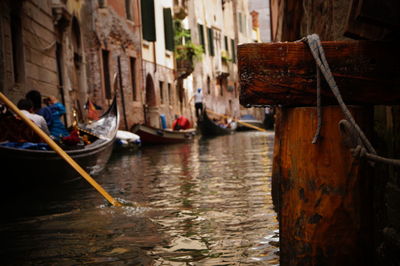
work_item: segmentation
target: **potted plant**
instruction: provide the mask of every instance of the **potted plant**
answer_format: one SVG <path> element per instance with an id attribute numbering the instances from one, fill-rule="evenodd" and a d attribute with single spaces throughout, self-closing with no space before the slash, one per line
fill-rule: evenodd
<path id="1" fill-rule="evenodd" d="M 197 45 L 192 43 L 191 39 L 190 30 L 183 28 L 180 20 L 175 20 L 174 24 L 175 26 L 175 55 L 178 74 L 180 78 L 185 78 L 193 72 L 194 68 L 194 60 L 201 60 L 203 52 L 203 49 L 201 45 Z"/>

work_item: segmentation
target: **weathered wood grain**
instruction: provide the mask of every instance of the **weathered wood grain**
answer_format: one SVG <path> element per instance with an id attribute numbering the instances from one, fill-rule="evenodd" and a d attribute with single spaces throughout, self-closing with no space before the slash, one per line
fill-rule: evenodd
<path id="1" fill-rule="evenodd" d="M 240 103 L 244 105 L 259 105 L 307 106 L 316 104 L 316 65 L 307 45 L 301 42 L 284 42 L 280 43 L 273 43 L 243 44 L 238 46 L 238 64 L 241 88 Z M 363 41 L 339 41 L 337 42 L 322 42 L 325 53 L 332 72 L 346 104 L 400 104 L 400 51 L 392 43 Z M 323 78 L 322 79 L 322 105 L 336 104 L 337 102 Z"/>
<path id="2" fill-rule="evenodd" d="M 371 220 L 372 210 L 372 180 L 367 173 L 368 165 L 364 162 L 354 158 L 342 142 L 337 125 L 343 117 L 341 110 L 338 106 L 323 107 L 323 124 L 320 140 L 315 144 L 311 143 L 314 135 L 317 122 L 315 107 L 279 108 L 275 137 L 273 173 L 273 182 L 277 182 L 280 192 L 278 197 L 275 193 L 275 198 L 279 203 L 280 239 L 280 251 L 281 265 L 372 265 L 372 241 L 373 233 Z M 360 126 L 367 134 L 371 128 L 372 111 L 368 107 L 350 107 L 351 112 Z"/>

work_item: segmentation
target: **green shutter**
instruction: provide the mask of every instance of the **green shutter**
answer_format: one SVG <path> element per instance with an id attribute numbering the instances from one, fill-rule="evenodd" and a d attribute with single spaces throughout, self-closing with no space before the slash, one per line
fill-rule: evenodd
<path id="1" fill-rule="evenodd" d="M 174 39 L 173 22 L 172 17 L 171 8 L 165 8 L 163 9 L 164 21 L 164 30 L 165 42 L 165 46 L 166 50 L 173 51 L 174 49 Z"/>
<path id="2" fill-rule="evenodd" d="M 214 48 L 213 33 L 213 29 L 209 28 L 208 29 L 208 37 L 209 51 L 211 56 L 212 56 L 216 55 L 214 53 Z"/>
<path id="3" fill-rule="evenodd" d="M 238 18 L 239 16 L 239 30 L 242 34 L 243 30 L 243 24 L 242 19 L 242 15 L 239 11 Z"/>
<path id="4" fill-rule="evenodd" d="M 236 63 L 236 47 L 235 42 L 232 38 L 231 40 L 232 56 L 231 55 L 232 59 L 232 62 L 235 63 Z"/>
<path id="5" fill-rule="evenodd" d="M 204 29 L 203 25 L 199 24 L 198 25 L 198 29 L 199 33 L 200 43 L 203 49 L 204 54 L 206 51 L 205 42 Z"/>
<path id="6" fill-rule="evenodd" d="M 141 11 L 142 23 L 143 39 L 149 41 L 153 42 L 156 41 L 155 17 L 154 10 L 154 0 L 141 0 Z"/>

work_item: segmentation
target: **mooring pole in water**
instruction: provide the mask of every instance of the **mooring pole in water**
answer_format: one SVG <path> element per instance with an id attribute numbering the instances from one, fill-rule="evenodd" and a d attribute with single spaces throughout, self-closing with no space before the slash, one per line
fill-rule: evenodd
<path id="1" fill-rule="evenodd" d="M 269 105 L 279 106 L 276 120 L 272 185 L 273 203 L 278 205 L 280 232 L 280 265 L 373 265 L 373 237 L 374 233 L 372 205 L 373 199 L 373 184 L 370 177 L 373 173 L 366 162 L 353 157 L 350 151 L 344 144 L 338 128 L 338 123 L 349 115 L 344 111 L 343 104 L 354 106 L 348 106 L 358 126 L 366 133 L 373 125 L 372 107 L 357 107 L 353 105 L 367 106 L 396 104 L 400 99 L 399 95 L 393 96 L 393 88 L 397 87 L 398 68 L 397 49 L 393 43 L 362 41 L 332 41 L 323 43 L 316 49 L 311 50 L 308 44 L 301 42 L 285 42 L 277 43 L 245 44 L 238 46 L 238 68 L 241 90 L 240 101 L 242 105 L 258 106 Z M 320 138 L 312 145 L 317 127 L 317 89 L 316 60 L 313 55 L 317 50 L 320 54 L 319 59 L 324 64 L 317 64 L 326 82 L 321 83 L 322 123 Z M 332 72 L 328 71 L 327 64 L 331 65 Z"/>
<path id="2" fill-rule="evenodd" d="M 275 148 L 274 153 L 273 175 L 279 175 L 280 209 L 279 207 L 281 265 L 371 265 L 373 249 L 372 199 L 372 180 L 368 174 L 369 167 L 367 162 L 354 158 L 349 150 L 342 141 L 338 126 L 339 121 L 344 118 L 339 106 L 322 107 L 322 119 L 321 138 L 316 144 L 312 144 L 317 118 L 316 112 L 314 107 L 281 108 L 276 122 L 279 124 L 275 133 L 275 142 L 279 143 Z M 358 124 L 365 130 L 371 126 L 372 113 L 366 108 L 353 106 L 349 108 Z"/>
<path id="3" fill-rule="evenodd" d="M 33 122 L 22 113 L 17 106 L 14 105 L 4 94 L 0 92 L 0 100 L 3 102 L 13 111 L 30 127 L 61 157 L 69 164 L 90 184 L 105 198 L 114 206 L 122 206 L 121 203 L 116 200 L 103 189 L 84 169 L 79 165 L 60 147 L 44 132 Z"/>

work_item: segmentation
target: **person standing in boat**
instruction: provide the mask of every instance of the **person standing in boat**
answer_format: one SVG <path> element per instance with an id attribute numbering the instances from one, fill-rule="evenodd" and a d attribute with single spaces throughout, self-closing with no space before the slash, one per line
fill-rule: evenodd
<path id="1" fill-rule="evenodd" d="M 46 106 L 42 107 L 42 97 L 40 92 L 36 90 L 31 90 L 26 94 L 25 98 L 31 101 L 33 105 L 33 109 L 36 114 L 43 116 L 46 121 L 48 127 L 50 127 L 52 123 L 53 119 L 53 116 L 50 108 Z"/>
<path id="2" fill-rule="evenodd" d="M 71 135 L 70 134 L 61 120 L 61 116 L 65 114 L 66 114 L 66 110 L 63 104 L 58 101 L 56 97 L 52 96 L 48 97 L 48 98 L 44 99 L 44 103 L 50 108 L 52 115 L 52 122 L 49 128 L 51 135 L 57 140 L 58 140 L 63 137 L 67 136 Z"/>
<path id="3" fill-rule="evenodd" d="M 190 101 L 194 100 L 193 99 L 193 97 L 195 101 L 194 101 L 196 117 L 197 119 L 202 115 L 203 109 L 203 96 L 201 88 L 198 88 L 195 94 L 196 95 L 193 95 Z"/>

